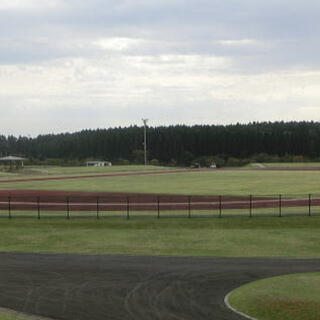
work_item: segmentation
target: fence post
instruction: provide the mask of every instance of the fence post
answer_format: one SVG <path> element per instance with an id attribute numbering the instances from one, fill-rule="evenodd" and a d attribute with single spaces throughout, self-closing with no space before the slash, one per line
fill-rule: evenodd
<path id="1" fill-rule="evenodd" d="M 309 209 L 309 216 L 311 216 L 311 194 L 309 194 L 309 199 L 308 203 Z"/>
<path id="2" fill-rule="evenodd" d="M 223 196 L 219 195 L 219 218 L 222 218 L 222 197 Z"/>
<path id="3" fill-rule="evenodd" d="M 96 201 L 96 216 L 98 220 L 99 218 L 99 196 L 97 196 Z"/>
<path id="4" fill-rule="evenodd" d="M 188 196 L 188 218 L 191 218 L 191 196 Z"/>
<path id="5" fill-rule="evenodd" d="M 249 217 L 252 218 L 252 195 L 250 195 L 249 198 L 249 204 L 250 210 Z"/>
<path id="6" fill-rule="evenodd" d="M 11 196 L 9 196 L 8 199 L 8 218 L 11 219 L 12 218 L 11 213 Z"/>
<path id="7" fill-rule="evenodd" d="M 70 200 L 68 195 L 66 199 L 67 209 L 67 219 L 70 219 L 70 209 L 69 202 Z"/>
<path id="8" fill-rule="evenodd" d="M 161 197 L 157 196 L 157 218 L 160 219 L 160 198 Z"/>
<path id="9" fill-rule="evenodd" d="M 129 204 L 129 197 L 126 198 L 127 202 L 127 217 L 125 218 L 129 219 L 130 217 L 129 209 L 130 211 Z"/>
<path id="10" fill-rule="evenodd" d="M 282 196 L 280 193 L 279 198 L 279 217 L 282 217 Z"/>
<path id="11" fill-rule="evenodd" d="M 40 218 L 40 198 L 41 197 L 37 196 L 37 206 L 38 216 L 37 216 L 39 220 Z"/>

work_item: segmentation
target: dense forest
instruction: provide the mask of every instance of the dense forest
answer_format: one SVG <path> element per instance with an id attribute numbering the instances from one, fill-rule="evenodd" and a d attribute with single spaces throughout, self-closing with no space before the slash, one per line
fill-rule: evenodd
<path id="1" fill-rule="evenodd" d="M 202 125 L 188 126 L 182 125 L 170 126 L 148 127 L 147 134 L 148 158 L 153 164 L 190 165 L 196 163 L 208 164 L 213 161 L 219 165 L 230 164 L 240 164 L 249 161 L 287 161 L 320 160 L 320 122 L 265 122 L 257 123 L 226 125 Z M 132 127 L 88 130 L 72 133 L 40 135 L 34 138 L 21 136 L 17 137 L 0 135 L 0 152 L 1 156 L 10 155 L 21 155 L 30 159 L 34 163 L 41 161 L 71 163 L 81 162 L 85 159 L 94 159 L 109 160 L 115 163 L 143 163 L 143 127 L 131 126 Z"/>

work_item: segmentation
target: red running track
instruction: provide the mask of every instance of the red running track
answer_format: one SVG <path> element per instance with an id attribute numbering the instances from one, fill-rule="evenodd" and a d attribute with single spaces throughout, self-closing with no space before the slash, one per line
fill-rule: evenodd
<path id="1" fill-rule="evenodd" d="M 71 211 L 126 211 L 128 208 L 133 211 L 178 210 L 211 210 L 230 209 L 249 209 L 268 208 L 278 208 L 281 203 L 281 207 L 297 207 L 320 206 L 320 197 L 313 197 L 309 200 L 309 196 L 293 197 L 283 197 L 275 196 L 265 197 L 261 196 L 253 197 L 250 204 L 250 196 L 197 196 L 153 194 L 118 193 L 55 191 L 31 190 L 6 190 L 0 192 L 0 210 L 7 210 L 10 202 L 10 210 L 39 210 L 37 209 L 52 211 L 65 211 L 69 209 Z"/>

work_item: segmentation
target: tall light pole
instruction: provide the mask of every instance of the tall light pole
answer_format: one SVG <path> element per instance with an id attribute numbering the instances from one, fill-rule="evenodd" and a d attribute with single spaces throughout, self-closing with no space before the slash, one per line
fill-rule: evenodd
<path id="1" fill-rule="evenodd" d="M 147 125 L 148 119 L 142 119 L 144 126 L 144 164 L 147 165 Z"/>

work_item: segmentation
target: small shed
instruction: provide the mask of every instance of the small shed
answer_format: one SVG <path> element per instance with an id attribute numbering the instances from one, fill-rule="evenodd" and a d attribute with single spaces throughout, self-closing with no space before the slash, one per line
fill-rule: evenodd
<path id="1" fill-rule="evenodd" d="M 10 165 L 10 169 L 12 169 L 14 165 L 17 167 L 22 167 L 24 166 L 24 162 L 26 159 L 21 157 L 11 156 L 8 156 L 0 158 L 0 162 L 6 163 Z"/>

